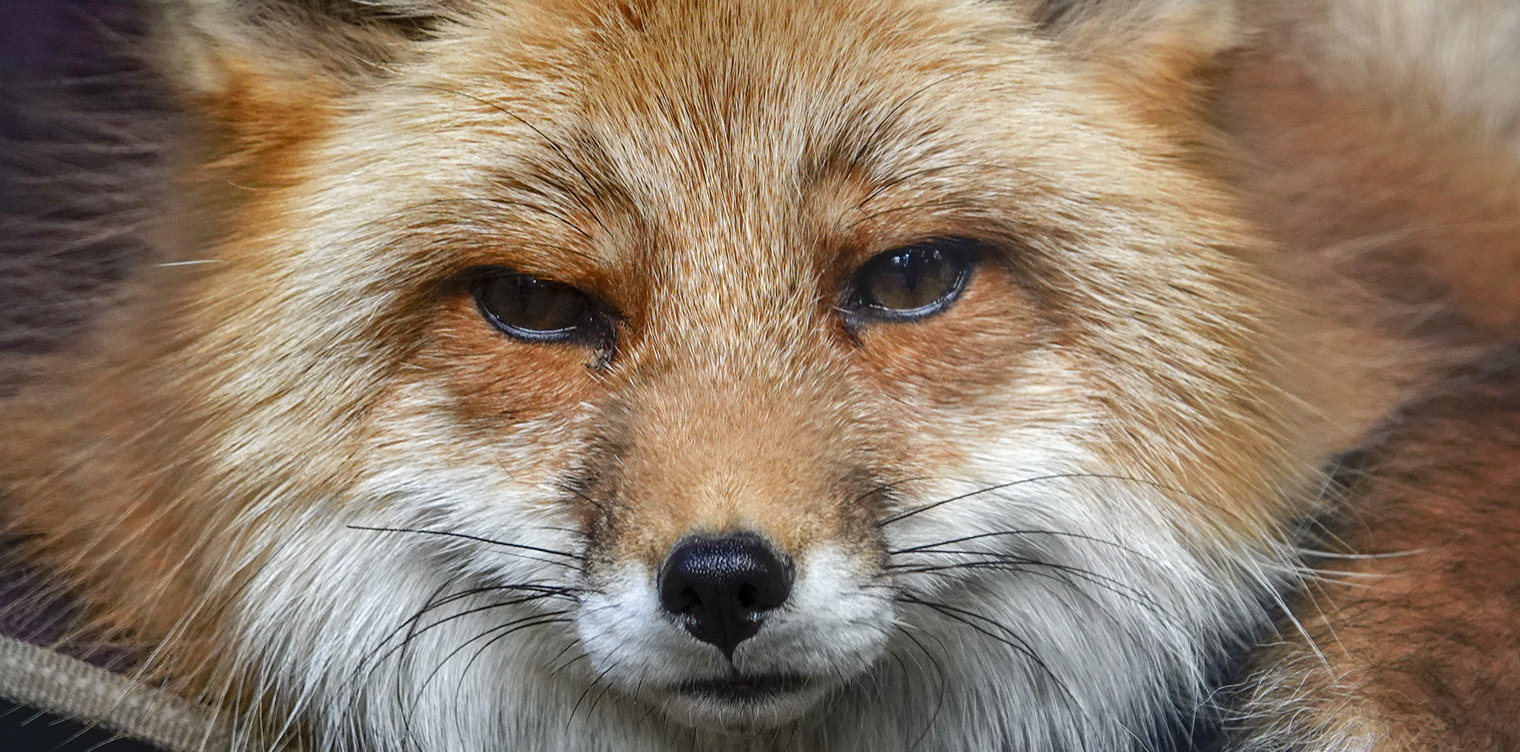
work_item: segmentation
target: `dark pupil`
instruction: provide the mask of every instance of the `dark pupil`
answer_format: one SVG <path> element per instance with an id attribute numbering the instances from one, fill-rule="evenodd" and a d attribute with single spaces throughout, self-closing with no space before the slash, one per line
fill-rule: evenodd
<path id="1" fill-rule="evenodd" d="M 955 265 L 950 263 L 938 249 L 913 249 L 882 258 L 869 270 L 865 280 L 865 291 L 870 303 L 885 309 L 905 311 L 926 307 L 939 301 L 952 291 L 958 280 L 958 271 Z"/>
<path id="2" fill-rule="evenodd" d="M 572 328 L 581 322 L 587 307 L 587 300 L 575 290 L 564 285 L 527 276 L 512 276 L 486 281 L 482 299 L 484 304 L 503 324 L 531 332 L 555 332 Z"/>

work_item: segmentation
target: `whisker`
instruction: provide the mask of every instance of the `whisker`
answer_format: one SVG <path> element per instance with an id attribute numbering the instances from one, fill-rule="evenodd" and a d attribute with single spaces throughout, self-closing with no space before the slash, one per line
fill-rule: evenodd
<path id="1" fill-rule="evenodd" d="M 887 552 L 889 556 L 921 552 L 947 545 L 956 544 L 1006 536 L 1029 536 L 1038 535 L 1078 539 L 1113 547 L 1149 560 L 1154 560 L 1151 556 L 1119 542 L 1081 533 L 1038 529 L 1018 529 L 981 533 L 891 550 Z"/>
<path id="2" fill-rule="evenodd" d="M 585 557 L 577 554 L 531 545 L 506 542 L 457 532 L 420 529 L 368 526 L 349 524 L 346 528 L 358 530 L 393 533 L 405 533 L 446 537 L 485 543 L 490 545 L 530 551 L 567 558 L 574 562 L 584 562 Z M 566 563 L 527 557 L 537 561 L 571 567 L 575 569 L 580 569 Z"/>
<path id="3" fill-rule="evenodd" d="M 611 516 L 611 511 L 606 505 L 580 490 L 569 484 L 561 484 L 554 487 L 562 492 L 568 493 L 577 498 L 590 504 L 604 515 Z"/>
<path id="4" fill-rule="evenodd" d="M 549 676 L 555 676 L 566 670 L 580 660 L 589 660 L 590 655 L 583 650 L 582 651 L 559 664 L 554 666 L 549 672 Z M 560 651 L 562 652 L 549 662 L 552 663 L 569 650 L 568 649 Z M 576 644 L 571 643 L 567 648 Z"/>
<path id="5" fill-rule="evenodd" d="M 998 530 L 994 532 L 969 535 L 932 542 L 886 551 L 887 556 L 899 556 L 905 553 L 925 553 L 943 545 L 962 544 L 962 542 L 981 541 L 990 538 L 1003 538 L 1003 536 L 1021 536 L 1044 535 L 1054 538 L 1071 538 L 1112 547 L 1150 561 L 1155 561 L 1155 557 L 1121 542 L 1082 533 L 1074 533 L 1063 530 Z"/>
<path id="6" fill-rule="evenodd" d="M 1023 655 L 1037 665 L 1053 679 L 1056 679 L 1055 675 L 1024 639 L 1002 624 L 974 612 L 940 603 L 923 600 L 910 595 L 898 594 L 895 599 L 900 602 L 926 607 L 941 615 L 962 623 L 985 636 L 1008 646 Z M 1005 633 L 1006 637 L 997 634 L 970 621 L 973 618 Z"/>
<path id="7" fill-rule="evenodd" d="M 419 686 L 414 694 L 414 702 L 420 699 L 423 692 L 442 670 L 446 663 L 473 644 L 483 639 L 492 638 L 482 649 L 498 640 L 527 628 L 560 623 L 569 623 L 573 620 L 565 617 L 569 611 L 556 611 L 543 614 L 538 614 L 510 621 L 490 628 L 470 639 L 445 655 Z M 467 663 L 466 670 L 472 665 Z"/>
<path id="8" fill-rule="evenodd" d="M 479 613 L 500 608 L 504 608 L 554 597 L 555 593 L 541 593 L 535 595 L 487 604 L 469 609 L 438 620 L 424 627 L 417 628 L 415 620 L 411 622 L 412 628 L 402 642 L 385 652 L 374 657 L 371 672 L 378 670 L 380 665 L 393 655 L 404 652 L 422 635 L 445 624 Z M 524 618 L 528 619 L 541 617 L 546 614 L 534 614 Z M 522 619 L 507 622 L 508 626 Z M 555 613 L 569 613 L 567 612 L 551 612 Z"/>
<path id="9" fill-rule="evenodd" d="M 612 690 L 612 685 L 604 682 L 602 690 L 597 696 L 593 698 L 591 702 L 588 706 L 588 718 L 592 717 L 597 706 Z"/>
<path id="10" fill-rule="evenodd" d="M 422 608 L 406 619 L 378 642 L 372 650 L 367 653 L 359 663 L 358 667 L 370 666 L 369 671 L 364 675 L 366 680 L 373 676 L 379 665 L 378 654 L 398 634 L 406 629 L 407 635 L 401 642 L 402 649 L 409 644 L 416 633 L 416 627 L 423 615 L 431 609 L 434 601 L 456 581 L 458 577 L 452 577 L 446 580 L 429 595 Z M 398 697 L 400 690 L 398 677 Z"/>
<path id="11" fill-rule="evenodd" d="M 370 654 L 366 656 L 363 664 L 367 665 L 388 642 L 408 626 L 415 626 L 423 616 L 432 611 L 459 600 L 487 593 L 524 589 L 547 588 L 552 586 L 508 585 L 492 585 L 473 588 L 440 598 L 441 593 L 454 581 L 452 579 L 435 590 L 431 596 L 424 602 L 424 606 L 405 620 L 384 637 Z M 414 632 L 408 639 L 415 635 Z"/>
<path id="12" fill-rule="evenodd" d="M 625 661 L 619 661 L 611 663 L 594 677 L 581 694 L 572 709 L 572 711 L 567 720 L 567 730 L 570 723 L 573 723 L 574 718 L 579 708 L 591 691 L 598 686 L 608 673 L 622 665 Z"/>
<path id="13" fill-rule="evenodd" d="M 903 625 L 897 625 L 897 630 L 920 650 L 929 661 L 938 679 L 935 708 L 923 729 L 909 748 L 909 752 L 913 752 L 926 739 L 934 724 L 940 716 L 948 688 L 948 677 L 941 664 L 927 647 Z M 904 667 L 904 682 L 909 681 Z"/>
<path id="14" fill-rule="evenodd" d="M 905 511 L 877 523 L 877 527 L 884 527 L 916 515 L 950 503 L 974 497 L 983 494 L 1032 483 L 1062 480 L 1107 480 L 1134 483 L 1181 495 L 1191 499 L 1198 500 L 1195 495 L 1183 490 L 1150 480 L 1114 474 L 1078 472 L 1074 473 L 1059 473 L 1032 477 L 991 486 L 957 495 Z"/>
<path id="15" fill-rule="evenodd" d="M 1070 707 L 1082 705 L 1075 696 L 1026 640 L 1007 627 L 994 620 L 970 610 L 955 607 L 947 604 L 929 601 L 899 594 L 896 599 L 900 602 L 909 603 L 925 607 L 945 618 L 961 623 L 984 636 L 1007 646 L 1025 657 L 1042 672 L 1061 693 Z M 1006 637 L 1001 636 L 972 622 L 973 618 L 1003 633 Z"/>
<path id="16" fill-rule="evenodd" d="M 893 572 L 897 575 L 907 575 L 962 570 L 989 570 L 1016 571 L 1057 581 L 1067 586 L 1096 605 L 1102 605 L 1093 595 L 1057 573 L 1072 576 L 1120 596 L 1143 608 L 1167 622 L 1180 626 L 1183 622 L 1156 600 L 1139 589 L 1109 577 L 1082 568 L 1034 559 L 1009 560 L 989 560 L 918 566 L 907 565 Z"/>
<path id="17" fill-rule="evenodd" d="M 563 593 L 557 592 L 544 592 L 532 595 L 501 601 L 494 602 L 471 608 L 439 619 L 419 629 L 413 634 L 409 636 L 413 638 L 445 624 L 479 613 L 500 608 L 543 600 L 554 597 L 564 597 L 574 602 L 574 598 Z"/>

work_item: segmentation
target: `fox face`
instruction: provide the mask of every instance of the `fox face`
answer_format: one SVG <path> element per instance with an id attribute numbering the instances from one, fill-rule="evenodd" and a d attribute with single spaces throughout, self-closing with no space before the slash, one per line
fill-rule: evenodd
<path id="1" fill-rule="evenodd" d="M 1295 339 L 1259 241 L 1190 148 L 1181 88 L 1216 44 L 1208 3 L 1117 3 L 1106 7 L 881 0 L 809 3 L 486 3 L 415 10 L 424 28 L 298 12 L 276 25 L 213 6 L 162 24 L 192 128 L 181 156 L 186 196 L 169 220 L 164 262 L 136 279 L 137 297 L 59 401 L 84 420 L 36 420 L 29 446 L 95 446 L 90 463 L 50 457 L 48 484 L 15 479 L 22 524 L 40 532 L 115 625 L 164 643 L 163 674 L 193 686 L 267 744 L 293 733 L 330 749 L 1123 749 L 1157 735 L 1174 700 L 1190 697 L 1213 650 L 1260 619 L 1257 598 L 1277 580 L 1282 521 L 1299 511 L 1305 413 L 1282 366 Z M 1106 15 L 1138 40 L 1129 69 L 1089 36 Z M 110 518 L 121 532 L 111 544 L 79 539 L 77 531 Z M 124 577 L 155 597 L 151 605 L 107 594 Z"/>

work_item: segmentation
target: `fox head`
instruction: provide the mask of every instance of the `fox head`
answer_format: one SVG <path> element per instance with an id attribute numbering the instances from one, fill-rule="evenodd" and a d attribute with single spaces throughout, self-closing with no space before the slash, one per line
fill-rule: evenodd
<path id="1" fill-rule="evenodd" d="M 1157 735 L 1172 704 L 1189 699 L 1213 650 L 1258 619 L 1257 596 L 1274 580 L 1283 521 L 1299 511 L 1307 417 L 1285 367 L 1295 336 L 1260 242 L 1211 172 L 1197 113 L 1200 79 L 1235 32 L 1225 4 L 1171 0 L 1092 2 L 861 0 L 808 2 L 165 2 L 157 18 L 160 64 L 180 103 L 174 182 L 154 234 L 157 249 L 69 378 L 41 390 L 11 439 L 14 519 L 118 631 L 162 644 L 156 665 L 270 740 L 297 733 L 318 748 L 393 750 L 580 749 L 1122 749 Z"/>

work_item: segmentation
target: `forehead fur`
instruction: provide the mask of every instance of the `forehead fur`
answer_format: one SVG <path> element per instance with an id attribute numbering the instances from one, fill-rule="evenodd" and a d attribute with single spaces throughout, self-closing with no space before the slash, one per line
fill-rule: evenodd
<path id="1" fill-rule="evenodd" d="M 314 342 L 386 343 L 398 354 L 426 335 L 438 283 L 473 265 L 501 265 L 575 284 L 624 312 L 647 361 L 723 364 L 810 362 L 785 355 L 853 266 L 871 255 L 931 237 L 966 236 L 987 242 L 1020 264 L 1044 314 L 1061 322 L 1061 347 L 1080 361 L 1095 404 L 1112 417 L 1114 437 L 1099 441 L 1125 470 L 1212 497 L 1258 500 L 1281 427 L 1271 399 L 1270 294 L 1251 266 L 1257 243 L 1166 130 L 1106 94 L 1091 71 L 1013 11 L 993 4 L 877 2 L 518 3 L 468 10 L 336 106 L 303 109 L 323 113 L 288 189 L 244 199 L 276 222 L 226 254 L 247 261 L 246 274 L 219 278 L 240 291 L 275 273 L 290 283 L 279 297 L 249 299 L 247 342 L 275 337 L 270 320 L 295 319 Z M 264 370 L 251 353 L 244 363 L 267 374 L 296 367 L 283 353 Z M 1153 450 L 1167 446 L 1211 447 L 1210 457 Z M 355 371 L 326 368 L 355 392 Z M 239 327 L 217 319 L 223 334 Z"/>
<path id="2" fill-rule="evenodd" d="M 975 5 L 883 4 L 659 3 L 641 7 L 579 3 L 518 5 L 429 44 L 426 57 L 366 99 L 325 160 L 405 185 L 418 202 L 449 197 L 407 217 L 388 200 L 386 218 L 446 230 L 450 214 L 514 215 L 513 222 L 467 220 L 454 249 L 512 248 L 530 268 L 541 251 L 575 272 L 622 265 L 646 269 L 649 251 L 725 246 L 760 264 L 792 260 L 823 237 L 875 232 L 885 243 L 917 240 L 907 235 L 954 231 L 1011 234 L 1094 232 L 1092 217 L 1072 214 L 1100 205 L 1146 213 L 1164 203 L 1207 209 L 1216 198 L 1183 181 L 1176 196 L 1152 179 L 1154 170 L 1179 168 L 1164 140 L 1092 90 L 1052 45 L 1012 14 Z M 494 205 L 461 201 L 461 193 L 500 200 Z M 428 250 L 433 261 L 459 255 Z"/>

